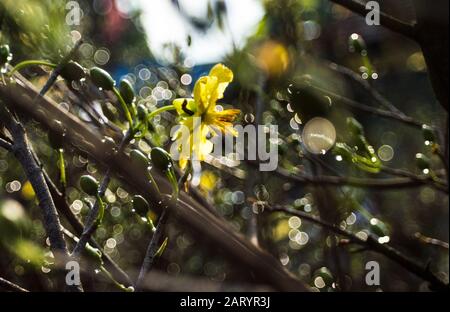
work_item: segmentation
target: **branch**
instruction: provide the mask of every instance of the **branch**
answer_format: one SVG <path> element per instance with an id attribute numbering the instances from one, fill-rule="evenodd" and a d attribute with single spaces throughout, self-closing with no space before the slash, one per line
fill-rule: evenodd
<path id="1" fill-rule="evenodd" d="M 393 16 L 381 11 L 380 14 L 380 24 L 386 28 L 392 31 L 403 35 L 408 38 L 415 40 L 416 38 L 416 34 L 415 25 L 413 24 L 402 21 Z M 369 11 L 365 9 L 365 4 L 364 4 L 357 0 L 329 0 L 342 6 L 351 11 L 364 17 L 366 16 Z"/>
<path id="2" fill-rule="evenodd" d="M 36 194 L 43 214 L 45 229 L 50 242 L 50 247 L 58 263 L 64 263 L 68 260 L 69 256 L 63 234 L 61 230 L 61 226 L 58 214 L 53 200 L 44 178 L 42 171 L 36 162 L 31 152 L 29 143 L 23 126 L 4 105 L 4 103 L 0 103 L 1 118 L 7 127 L 12 136 L 14 143 L 11 150 L 21 165 Z M 78 291 L 82 290 L 81 286 L 68 286 L 68 290 Z"/>
<path id="3" fill-rule="evenodd" d="M 135 289 L 139 292 L 142 288 L 142 284 L 144 280 L 146 275 L 152 268 L 164 233 L 169 214 L 168 207 L 162 213 L 157 224 L 155 232 L 152 237 L 147 249 L 142 266 L 141 267 Z"/>
<path id="4" fill-rule="evenodd" d="M 4 289 L 17 292 L 29 292 L 29 291 L 7 280 L 0 277 L 0 287 L 2 287 Z"/>
<path id="5" fill-rule="evenodd" d="M 278 205 L 273 206 L 266 206 L 267 210 L 273 212 L 281 212 L 296 216 L 303 219 L 323 227 L 349 239 L 353 243 L 360 245 L 366 248 L 381 254 L 393 261 L 397 263 L 404 268 L 419 277 L 429 282 L 432 287 L 437 290 L 441 290 L 448 289 L 448 284 L 446 284 L 432 273 L 426 266 L 419 265 L 416 261 L 408 257 L 399 251 L 386 244 L 380 244 L 377 239 L 370 235 L 366 240 L 361 238 L 350 232 L 330 223 L 323 221 L 319 218 L 307 213 Z"/>
<path id="6" fill-rule="evenodd" d="M 64 195 L 58 188 L 49 176 L 33 150 L 31 150 L 36 161 L 41 168 L 47 185 L 49 189 L 58 211 L 60 213 L 65 217 L 74 230 L 78 237 L 83 233 L 84 225 L 72 211 L 69 206 Z M 105 263 L 108 267 L 113 269 L 114 273 L 120 277 L 120 281 L 125 284 L 132 284 L 131 280 L 129 277 L 109 255 L 104 252 L 102 247 L 92 237 L 89 242 L 92 246 L 102 251 L 102 258 Z"/>

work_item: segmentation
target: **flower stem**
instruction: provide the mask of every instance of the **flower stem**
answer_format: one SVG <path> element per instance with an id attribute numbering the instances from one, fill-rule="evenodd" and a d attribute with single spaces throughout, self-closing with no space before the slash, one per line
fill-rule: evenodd
<path id="1" fill-rule="evenodd" d="M 129 124 L 129 126 L 131 129 L 133 125 L 133 121 L 129 110 L 127 105 L 121 95 L 117 88 L 114 87 L 113 90 L 114 93 L 118 99 L 124 113 L 127 120 Z"/>
<path id="2" fill-rule="evenodd" d="M 147 177 L 148 177 L 151 183 L 159 195 L 161 195 L 161 193 L 157 184 L 154 178 L 150 172 L 149 171 L 145 172 L 147 173 Z"/>
<path id="3" fill-rule="evenodd" d="M 36 65 L 39 66 L 45 66 L 53 68 L 55 68 L 58 66 L 57 65 L 46 61 L 38 60 L 27 60 L 17 64 L 8 74 L 10 76 L 15 72 L 27 67 Z"/>
<path id="4" fill-rule="evenodd" d="M 64 155 L 64 151 L 63 149 L 59 149 L 58 151 L 58 155 L 60 166 L 60 180 L 63 190 L 65 191 L 67 184 L 66 173 Z"/>
<path id="5" fill-rule="evenodd" d="M 131 287 L 127 287 L 115 280 L 111 273 L 103 266 L 101 266 L 100 269 L 101 272 L 112 281 L 115 286 L 119 289 L 126 292 L 134 292 L 134 288 L 130 286 Z"/>
<path id="6" fill-rule="evenodd" d="M 147 115 L 147 120 L 149 120 L 156 116 L 157 115 L 165 111 L 175 110 L 176 109 L 174 105 L 168 105 L 157 109 L 151 112 Z"/>
<path id="7" fill-rule="evenodd" d="M 105 207 L 104 203 L 100 195 L 98 193 L 96 197 L 97 199 L 98 204 L 99 202 L 99 208 L 98 215 L 96 221 L 97 224 L 101 224 L 102 220 L 104 215 Z"/>

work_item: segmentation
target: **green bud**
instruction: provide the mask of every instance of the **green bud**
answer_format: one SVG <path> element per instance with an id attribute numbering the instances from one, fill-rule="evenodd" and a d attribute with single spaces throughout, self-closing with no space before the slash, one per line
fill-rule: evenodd
<path id="1" fill-rule="evenodd" d="M 89 243 L 86 243 L 85 248 L 85 255 L 95 266 L 96 267 L 101 267 L 103 264 L 102 255 L 101 251 L 97 248 L 92 247 Z"/>
<path id="2" fill-rule="evenodd" d="M 425 124 L 423 125 L 422 126 L 422 132 L 424 140 L 430 142 L 435 142 L 436 140 L 435 132 L 433 128 Z"/>
<path id="3" fill-rule="evenodd" d="M 5 44 L 0 46 L 0 66 L 2 66 L 12 60 L 12 54 L 10 53 L 10 49 L 9 45 Z"/>
<path id="4" fill-rule="evenodd" d="M 148 114 L 148 110 L 145 105 L 141 104 L 140 103 L 137 107 L 137 113 L 139 120 L 144 121 L 146 118 Z"/>
<path id="5" fill-rule="evenodd" d="M 347 162 L 351 162 L 353 157 L 353 152 L 351 148 L 345 143 L 336 143 L 332 151 L 334 155 L 341 156 L 343 160 L 344 160 Z"/>
<path id="6" fill-rule="evenodd" d="M 102 69 L 97 67 L 94 67 L 90 69 L 90 76 L 94 85 L 104 90 L 113 90 L 113 89 L 115 85 L 115 81 L 114 80 L 108 72 Z"/>
<path id="7" fill-rule="evenodd" d="M 52 131 L 48 133 L 48 138 L 50 145 L 53 149 L 58 150 L 62 148 L 63 147 L 64 137 L 64 136 L 58 133 Z"/>
<path id="8" fill-rule="evenodd" d="M 372 218 L 370 221 L 370 231 L 379 237 L 383 237 L 388 235 L 388 229 L 385 223 L 376 218 Z"/>
<path id="9" fill-rule="evenodd" d="M 111 156 L 111 154 L 115 151 L 116 147 L 116 143 L 112 138 L 108 136 L 104 136 L 103 140 L 102 138 L 102 143 L 104 144 L 105 152 L 107 156 Z"/>
<path id="10" fill-rule="evenodd" d="M 48 136 L 49 142 L 52 148 L 56 149 L 57 150 L 62 148 L 63 147 L 65 131 L 63 126 L 61 122 L 57 120 L 53 122 L 54 129 L 50 131 L 49 130 Z"/>
<path id="11" fill-rule="evenodd" d="M 356 119 L 352 117 L 348 117 L 346 120 L 347 126 L 350 132 L 354 135 L 364 135 L 364 129 L 363 127 Z"/>
<path id="12" fill-rule="evenodd" d="M 73 61 L 69 61 L 62 69 L 60 75 L 65 79 L 70 82 L 71 81 L 78 81 L 85 77 L 86 73 L 85 74 L 85 69 L 78 63 Z"/>
<path id="13" fill-rule="evenodd" d="M 156 147 L 151 150 L 151 159 L 154 166 L 154 167 L 163 172 L 166 172 L 170 170 L 173 166 L 172 158 L 171 158 L 170 154 L 165 151 L 164 149 L 157 147 Z"/>
<path id="14" fill-rule="evenodd" d="M 416 164 L 419 169 L 423 171 L 429 169 L 430 167 L 431 162 L 429 158 L 423 154 L 421 153 L 417 153 L 416 156 Z"/>
<path id="15" fill-rule="evenodd" d="M 134 89 L 131 83 L 126 79 L 122 79 L 120 82 L 119 87 L 119 91 L 123 99 L 128 106 L 131 106 L 135 99 L 135 94 Z"/>
<path id="16" fill-rule="evenodd" d="M 369 144 L 366 139 L 365 136 L 361 135 L 356 135 L 353 139 L 353 141 L 359 153 L 366 152 L 368 149 Z"/>
<path id="17" fill-rule="evenodd" d="M 349 40 L 349 49 L 351 52 L 355 52 L 361 54 L 366 53 L 367 50 L 365 41 L 364 40 L 359 34 L 354 33 L 350 35 Z"/>
<path id="18" fill-rule="evenodd" d="M 130 155 L 131 161 L 136 164 L 136 165 L 146 169 L 149 167 L 150 163 L 148 157 L 141 152 L 140 150 L 134 149 L 132 151 L 131 149 Z"/>
<path id="19" fill-rule="evenodd" d="M 99 184 L 97 180 L 93 177 L 89 175 L 82 175 L 80 179 L 80 186 L 83 191 L 87 194 L 91 196 L 96 196 L 98 193 Z"/>
<path id="20" fill-rule="evenodd" d="M 132 203 L 134 211 L 142 217 L 146 217 L 148 212 L 150 208 L 150 206 L 146 199 L 139 195 L 135 195 L 132 200 Z"/>
<path id="21" fill-rule="evenodd" d="M 329 269 L 325 267 L 322 267 L 315 271 L 314 275 L 314 279 L 318 277 L 321 277 L 323 280 L 326 286 L 331 286 L 334 280 L 334 279 L 333 275 Z"/>

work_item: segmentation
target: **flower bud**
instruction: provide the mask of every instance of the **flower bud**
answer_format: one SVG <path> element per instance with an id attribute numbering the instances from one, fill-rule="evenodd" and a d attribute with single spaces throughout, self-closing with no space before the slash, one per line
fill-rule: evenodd
<path id="1" fill-rule="evenodd" d="M 354 33 L 350 35 L 349 40 L 349 49 L 351 52 L 355 52 L 361 54 L 366 53 L 367 50 L 365 41 L 364 40 L 359 34 Z"/>
<path id="2" fill-rule="evenodd" d="M 71 81 L 78 81 L 85 77 L 86 73 L 85 74 L 85 69 L 78 63 L 73 61 L 69 61 L 61 70 L 61 71 L 60 75 L 65 79 L 70 82 Z"/>
<path id="3" fill-rule="evenodd" d="M 172 159 L 169 153 L 167 153 L 164 149 L 157 147 L 156 147 L 151 150 L 151 159 L 154 166 L 154 167 L 163 172 L 168 172 L 166 171 L 172 170 L 171 169 L 173 165 Z"/>
<path id="4" fill-rule="evenodd" d="M 130 155 L 131 161 L 138 166 L 139 166 L 146 169 L 149 167 L 150 163 L 148 157 L 141 152 L 140 150 L 134 149 L 132 151 L 131 149 Z"/>
<path id="5" fill-rule="evenodd" d="M 416 164 L 419 169 L 423 171 L 426 170 L 428 170 L 430 167 L 431 162 L 429 158 L 423 154 L 421 153 L 417 153 L 416 156 Z"/>
<path id="6" fill-rule="evenodd" d="M 48 136 L 50 146 L 56 150 L 60 149 L 63 147 L 65 131 L 61 122 L 57 120 L 55 121 L 54 122 L 54 131 L 49 131 Z"/>
<path id="7" fill-rule="evenodd" d="M 150 208 L 150 206 L 146 199 L 139 195 L 135 195 L 132 200 L 132 203 L 134 211 L 142 217 L 146 217 L 147 214 Z"/>
<path id="8" fill-rule="evenodd" d="M 148 110 L 145 105 L 141 104 L 140 103 L 137 107 L 137 113 L 139 120 L 144 121 L 146 118 L 148 114 Z"/>
<path id="9" fill-rule="evenodd" d="M 347 126 L 350 132 L 354 135 L 364 135 L 364 129 L 363 127 L 356 119 L 352 117 L 348 117 L 346 120 Z"/>
<path id="10" fill-rule="evenodd" d="M 53 149 L 58 150 L 62 148 L 63 147 L 64 137 L 60 133 L 52 132 L 52 131 L 48 133 L 48 138 L 50 145 Z"/>
<path id="11" fill-rule="evenodd" d="M 320 277 L 322 278 L 326 286 L 331 286 L 334 280 L 334 278 L 332 274 L 329 269 L 325 267 L 322 267 L 315 271 L 314 276 L 315 278 Z"/>
<path id="12" fill-rule="evenodd" d="M 108 72 L 102 69 L 97 67 L 94 67 L 90 69 L 90 76 L 94 85 L 104 90 L 113 90 L 113 89 L 115 85 L 115 81 L 114 80 Z"/>
<path id="13" fill-rule="evenodd" d="M 96 196 L 98 193 L 99 184 L 97 180 L 93 177 L 89 175 L 82 175 L 80 179 L 80 186 L 83 191 L 87 194 L 91 196 Z"/>
<path id="14" fill-rule="evenodd" d="M 436 140 L 435 132 L 433 128 L 425 124 L 423 125 L 422 126 L 422 132 L 424 140 L 430 142 L 435 142 Z"/>
<path id="15" fill-rule="evenodd" d="M 12 54 L 10 53 L 10 49 L 9 45 L 5 44 L 0 46 L 0 66 L 2 66 L 12 60 Z"/>
<path id="16" fill-rule="evenodd" d="M 379 237 L 383 237 L 388 235 L 388 229 L 385 223 L 376 218 L 372 218 L 370 221 L 370 231 Z"/>
<path id="17" fill-rule="evenodd" d="M 91 261 L 97 268 L 102 266 L 103 264 L 102 255 L 101 251 L 97 248 L 93 247 L 88 243 L 86 243 L 85 248 L 85 253 L 84 253 L 87 259 Z"/>
<path id="18" fill-rule="evenodd" d="M 128 106 L 131 106 L 135 99 L 135 94 L 134 89 L 131 83 L 126 79 L 122 79 L 120 82 L 119 87 L 119 91 L 123 99 Z"/>
<path id="19" fill-rule="evenodd" d="M 338 155 L 336 156 L 341 156 L 344 161 L 350 162 L 352 161 L 353 153 L 352 149 L 346 144 L 344 143 L 336 143 L 332 150 L 333 154 Z"/>

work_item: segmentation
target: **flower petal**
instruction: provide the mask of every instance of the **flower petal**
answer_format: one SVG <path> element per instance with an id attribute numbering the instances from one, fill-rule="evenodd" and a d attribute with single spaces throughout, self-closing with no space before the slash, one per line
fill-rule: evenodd
<path id="1" fill-rule="evenodd" d="M 217 81 L 217 85 L 215 90 L 214 91 L 211 95 L 211 100 L 214 104 L 209 106 L 209 110 L 210 109 L 215 107 L 215 102 L 219 99 L 222 99 L 224 94 L 225 90 L 230 82 L 233 80 L 233 72 L 228 68 L 222 64 L 216 64 L 211 70 L 209 74 L 210 77 L 216 77 Z"/>

